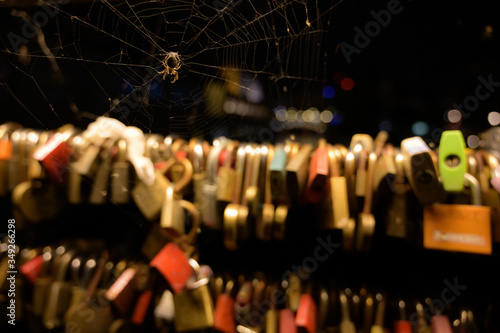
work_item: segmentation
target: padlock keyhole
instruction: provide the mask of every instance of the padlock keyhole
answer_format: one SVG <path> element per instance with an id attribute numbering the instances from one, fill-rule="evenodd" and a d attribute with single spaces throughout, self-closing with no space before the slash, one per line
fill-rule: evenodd
<path id="1" fill-rule="evenodd" d="M 427 184 L 432 182 L 434 178 L 433 172 L 429 170 L 424 170 L 422 171 L 421 171 L 417 174 L 416 178 L 418 182 L 423 184 Z"/>
<path id="2" fill-rule="evenodd" d="M 459 156 L 455 155 L 450 155 L 446 157 L 445 162 L 448 167 L 454 168 L 459 166 L 461 162 L 461 160 Z"/>

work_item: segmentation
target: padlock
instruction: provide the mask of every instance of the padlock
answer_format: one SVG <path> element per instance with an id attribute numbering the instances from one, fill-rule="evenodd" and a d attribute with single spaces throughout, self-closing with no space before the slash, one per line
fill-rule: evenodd
<path id="1" fill-rule="evenodd" d="M 37 277 L 34 282 L 33 289 L 33 314 L 37 316 L 42 316 L 44 307 L 49 293 L 50 286 L 54 278 L 50 274 L 50 265 L 53 253 L 52 248 L 45 248 L 43 253 L 44 254 L 40 255 L 43 260 L 42 266 L 40 270 L 40 273 Z"/>
<path id="2" fill-rule="evenodd" d="M 341 315 L 340 329 L 340 333 L 356 333 L 356 329 L 355 325 L 351 319 L 350 316 L 349 305 L 347 297 L 345 293 L 341 291 L 340 295 Z"/>
<path id="3" fill-rule="evenodd" d="M 288 154 L 291 148 L 288 144 L 285 148 L 282 143 L 275 146 L 275 154 L 269 167 L 271 182 L 271 190 L 273 201 L 278 203 L 287 202 L 286 191 L 286 167 L 288 160 Z"/>
<path id="4" fill-rule="evenodd" d="M 20 128 L 20 125 L 12 122 L 9 122 L 4 124 L 0 125 L 0 196 L 5 196 L 9 190 L 10 181 L 8 177 L 11 162 L 10 161 L 13 157 L 13 143 L 10 137 L 13 132 L 14 131 Z"/>
<path id="5" fill-rule="evenodd" d="M 150 263 L 150 266 L 156 268 L 164 277 L 169 283 L 174 293 L 179 293 L 185 286 L 192 273 L 192 269 L 185 254 L 177 244 L 172 242 L 166 244 L 163 248 L 153 259 Z"/>
<path id="6" fill-rule="evenodd" d="M 71 145 L 73 152 L 71 159 L 68 165 L 67 197 L 69 204 L 78 204 L 82 203 L 84 194 L 82 194 L 83 190 L 82 183 L 83 178 L 81 174 L 77 172 L 75 168 L 75 164 L 79 157 L 82 152 L 83 140 L 82 136 L 76 135 L 69 139 L 67 143 Z"/>
<path id="7" fill-rule="evenodd" d="M 349 151 L 346 155 L 344 163 L 344 176 L 346 179 L 347 190 L 350 215 L 353 216 L 358 213 L 358 208 L 356 192 L 356 160 L 355 155 L 353 151 Z"/>
<path id="8" fill-rule="evenodd" d="M 441 137 L 439 147 L 439 170 L 444 190 L 450 192 L 461 192 L 464 187 L 464 176 L 466 172 L 465 144 L 462 132 L 458 130 L 451 131 L 444 131 Z"/>
<path id="9" fill-rule="evenodd" d="M 133 266 L 125 269 L 116 280 L 105 293 L 105 297 L 113 306 L 120 314 L 120 316 L 129 316 L 131 311 L 135 296 L 136 290 L 136 283 L 135 279 L 137 274 L 137 267 Z"/>
<path id="10" fill-rule="evenodd" d="M 331 312 L 329 294 L 325 286 L 321 286 L 319 290 L 318 301 L 317 322 L 316 326 L 319 332 L 323 332 L 327 330 L 326 326 L 329 315 L 329 312 Z"/>
<path id="11" fill-rule="evenodd" d="M 391 174 L 396 174 L 396 169 L 394 153 L 395 149 L 391 144 L 387 144 L 384 149 L 383 152 L 377 161 L 375 169 L 374 180 L 374 186 L 373 188 L 376 192 L 384 178 Z"/>
<path id="12" fill-rule="evenodd" d="M 43 323 L 46 328 L 50 330 L 57 328 L 63 325 L 63 316 L 69 305 L 70 299 L 70 283 L 67 279 L 67 272 L 75 253 L 70 249 L 60 256 L 60 261 L 55 268 L 54 273 L 54 279 L 50 286 L 46 306 L 43 313 Z"/>
<path id="13" fill-rule="evenodd" d="M 480 186 L 478 181 L 472 176 L 466 173 L 464 179 L 464 183 L 470 188 L 472 205 L 453 205 L 437 204 L 424 207 L 424 248 L 454 251 L 459 251 L 486 254 L 490 254 L 492 250 L 490 211 L 489 207 L 480 206 L 481 200 Z"/>
<path id="14" fill-rule="evenodd" d="M 141 252 L 150 262 L 154 258 L 167 243 L 172 241 L 174 237 L 172 237 L 156 223 L 154 223 L 151 228 L 146 237 L 141 248 Z"/>
<path id="15" fill-rule="evenodd" d="M 54 180 L 62 184 L 65 178 L 64 175 L 73 152 L 72 148 L 67 142 L 75 133 L 75 128 L 69 124 L 58 129 L 55 134 L 51 136 L 49 140 L 37 149 L 33 154 L 34 159 L 40 162 L 53 180 Z"/>
<path id="16" fill-rule="evenodd" d="M 263 189 L 259 192 L 263 194 L 261 197 L 262 203 L 258 205 L 262 206 L 256 216 L 256 235 L 258 239 L 265 241 L 269 241 L 272 239 L 273 233 L 275 214 L 275 207 L 272 201 L 271 190 L 270 167 L 272 161 L 274 157 L 274 148 L 270 144 L 262 147 L 263 164 L 261 167 L 260 174 L 264 174 L 266 177 L 260 177 L 263 181 Z"/>
<path id="17" fill-rule="evenodd" d="M 306 196 L 308 201 L 312 203 L 318 203 L 326 194 L 327 184 L 327 180 L 329 176 L 329 160 L 327 144 L 325 139 L 320 139 L 318 142 L 318 146 L 311 156 L 308 177 L 306 188 Z"/>
<path id="18" fill-rule="evenodd" d="M 279 289 L 277 284 L 273 284 L 266 287 L 266 292 L 265 299 L 262 306 L 262 311 L 266 311 L 265 314 L 265 326 L 264 331 L 271 333 L 279 333 L 279 312 L 278 308 L 281 301 L 279 298 L 279 295 L 283 295 Z M 266 307 L 266 303 L 270 304 Z"/>
<path id="19" fill-rule="evenodd" d="M 248 327 L 248 319 L 251 313 L 252 309 L 252 304 L 253 294 L 254 288 L 252 282 L 247 281 L 240 283 L 239 289 L 236 295 L 235 300 L 234 306 L 235 310 L 235 320 L 237 324 Z"/>
<path id="20" fill-rule="evenodd" d="M 377 153 L 371 152 L 368 157 L 367 173 L 366 178 L 366 189 L 364 202 L 362 211 L 359 215 L 356 233 L 356 248 L 360 251 L 367 251 L 370 249 L 375 228 L 375 218 L 371 211 L 372 209 L 373 187 L 373 182 L 374 170 L 377 159 Z"/>
<path id="21" fill-rule="evenodd" d="M 369 153 L 373 150 L 373 139 L 370 135 L 366 134 L 358 133 L 352 136 L 350 143 L 350 147 L 349 147 L 351 152 L 354 152 L 356 161 L 357 160 L 359 160 L 359 155 L 361 152 L 363 150 Z"/>
<path id="22" fill-rule="evenodd" d="M 370 333 L 371 328 L 374 318 L 374 299 L 372 295 L 368 294 L 365 300 L 364 305 L 363 313 L 362 330 L 360 330 L 364 333 Z"/>
<path id="23" fill-rule="evenodd" d="M 310 293 L 305 293 L 301 295 L 295 321 L 296 325 L 300 328 L 304 328 L 309 333 L 316 333 L 317 315 L 317 306 L 313 298 Z"/>
<path id="24" fill-rule="evenodd" d="M 202 276 L 200 268 L 195 266 L 195 261 L 191 259 L 190 264 L 197 274 L 198 278 L 191 286 L 187 285 L 187 288 L 173 295 L 175 316 L 174 321 L 175 328 L 177 332 L 182 332 L 205 329 L 213 327 L 214 323 L 214 313 L 212 297 L 208 286 L 209 280 L 208 278 Z"/>
<path id="25" fill-rule="evenodd" d="M 441 200 L 443 196 L 443 189 L 441 184 L 439 181 L 439 176 L 437 168 L 432 157 L 432 152 L 426 143 L 419 137 L 413 137 L 403 140 L 401 143 L 401 151 L 403 155 L 403 165 L 410 184 L 415 195 L 421 204 L 430 204 L 435 203 Z"/>
<path id="26" fill-rule="evenodd" d="M 229 280 L 226 284 L 224 292 L 217 295 L 215 306 L 214 315 L 214 329 L 215 329 L 224 333 L 236 333 L 235 310 L 235 302 L 233 293 L 234 293 L 234 280 Z"/>
<path id="27" fill-rule="evenodd" d="M 111 171 L 112 150 L 116 142 L 110 139 L 103 145 L 100 156 L 100 160 L 98 164 L 91 190 L 88 200 L 90 204 L 100 205 L 106 203 L 108 195 L 109 189 L 108 191 Z"/>
<path id="28" fill-rule="evenodd" d="M 71 288 L 71 299 L 68 307 L 64 315 L 64 320 L 65 324 L 71 321 L 77 311 L 79 311 L 92 295 L 96 287 L 97 280 L 101 278 L 106 265 L 106 257 L 102 257 L 96 260 L 92 256 L 85 261 L 83 256 L 80 256 L 73 259 L 71 263 L 71 272 L 73 282 Z"/>
<path id="29" fill-rule="evenodd" d="M 404 158 L 400 152 L 396 152 L 396 171 L 392 185 L 393 194 L 389 206 L 386 211 L 385 216 L 386 214 L 385 233 L 391 237 L 404 238 L 409 237 L 413 232 L 408 212 L 407 206 L 408 194 L 411 190 L 410 186 L 406 181 L 405 174 L 405 170 L 403 162 Z"/>
<path id="30" fill-rule="evenodd" d="M 179 163 L 184 167 L 184 171 L 180 180 L 176 183 L 170 183 L 165 192 L 164 202 L 162 208 L 160 220 L 160 226 L 176 237 L 185 233 L 185 228 L 184 213 L 181 206 L 179 194 L 190 182 L 193 172 L 192 165 L 186 157 L 178 160 L 174 159 L 169 160 L 161 173 L 166 173 L 175 165 Z"/>
<path id="31" fill-rule="evenodd" d="M 393 327 L 394 333 L 412 333 L 412 330 L 411 323 L 407 320 L 405 308 L 405 303 L 402 299 L 398 302 L 399 314 L 400 319 L 393 322 Z"/>
<path id="32" fill-rule="evenodd" d="M 223 220 L 224 240 L 224 246 L 229 250 L 236 250 L 238 246 L 238 235 L 239 225 L 238 220 L 240 209 L 240 205 L 242 197 L 242 193 L 247 189 L 243 188 L 244 184 L 243 177 L 245 171 L 246 155 L 246 147 L 240 146 L 237 152 L 235 166 L 235 184 L 232 202 L 225 207 Z"/>
<path id="33" fill-rule="evenodd" d="M 111 183 L 110 187 L 111 193 L 110 198 L 112 203 L 117 204 L 125 204 L 129 202 L 130 198 L 130 163 L 126 159 L 126 140 L 119 140 L 117 144 L 118 150 L 115 161 L 112 163 L 111 170 Z"/>
<path id="34" fill-rule="evenodd" d="M 370 333 L 384 333 L 384 328 L 385 312 L 386 302 L 385 297 L 380 294 L 377 294 L 376 297 L 377 301 L 378 301 L 376 309 L 375 315 L 374 326 L 373 324 L 370 330 Z"/>
<path id="35" fill-rule="evenodd" d="M 452 333 L 453 331 L 448 317 L 444 315 L 435 315 L 431 318 L 431 322 L 432 332 L 435 333 Z"/>
<path id="36" fill-rule="evenodd" d="M 313 148 L 311 144 L 304 144 L 296 155 L 290 158 L 287 164 L 286 169 L 286 173 L 287 185 L 286 185 L 288 196 L 291 202 L 295 202 L 302 194 L 306 186 L 308 170 L 309 159 Z"/>
<path id="37" fill-rule="evenodd" d="M 132 191 L 132 198 L 146 219 L 152 220 L 158 217 L 161 211 L 162 206 L 164 203 L 165 194 L 170 182 L 158 169 L 155 172 L 154 184 L 148 185 L 138 179 L 136 184 Z"/>
<path id="38" fill-rule="evenodd" d="M 85 139 L 83 136 L 82 150 L 83 152 L 78 161 L 73 163 L 72 168 L 79 174 L 83 176 L 87 176 L 93 168 L 94 164 L 98 157 L 101 150 L 101 146 L 106 142 L 106 138 L 89 138 Z"/>
<path id="39" fill-rule="evenodd" d="M 203 184 L 207 175 L 206 173 L 204 156 L 202 144 L 198 141 L 193 147 L 191 160 L 193 165 L 193 191 L 194 197 L 193 201 L 198 210 L 203 211 L 202 207 L 205 203 L 203 201 L 203 194 L 202 192 L 203 188 Z"/>
<path id="40" fill-rule="evenodd" d="M 216 195 L 218 186 L 217 181 L 217 171 L 220 153 L 231 141 L 224 138 L 219 138 L 219 140 L 214 140 L 214 145 L 207 159 L 207 176 L 203 185 L 202 196 L 201 214 L 204 224 L 209 227 L 215 229 L 221 229 L 222 223 L 216 211 Z"/>

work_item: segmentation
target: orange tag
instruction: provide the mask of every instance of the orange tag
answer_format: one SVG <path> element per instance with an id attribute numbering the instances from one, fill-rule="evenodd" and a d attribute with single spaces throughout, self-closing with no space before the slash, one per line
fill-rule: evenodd
<path id="1" fill-rule="evenodd" d="M 13 152 L 12 151 L 13 147 L 12 146 L 12 142 L 6 139 L 1 139 L 0 142 L 0 160 L 9 160 L 11 157 Z"/>
<path id="2" fill-rule="evenodd" d="M 490 207 L 483 206 L 463 205 L 451 205 L 437 204 L 424 207 L 424 247 L 430 249 L 453 251 L 467 252 L 483 254 L 491 254 L 492 250 L 492 240 L 490 214 Z"/>

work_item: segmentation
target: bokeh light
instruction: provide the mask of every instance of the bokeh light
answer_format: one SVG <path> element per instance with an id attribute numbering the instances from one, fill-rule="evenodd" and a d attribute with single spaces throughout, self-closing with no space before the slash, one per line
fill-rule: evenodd
<path id="1" fill-rule="evenodd" d="M 467 145 L 471 148 L 478 148 L 480 143 L 480 138 L 476 135 L 469 135 L 467 139 Z"/>
<path id="2" fill-rule="evenodd" d="M 429 131 L 429 127 L 427 123 L 422 121 L 417 121 L 419 122 L 415 122 L 412 126 L 412 131 L 414 134 L 415 135 L 419 136 L 423 136 L 427 134 Z"/>
<path id="3" fill-rule="evenodd" d="M 462 119 L 462 114 L 459 110 L 455 109 L 451 109 L 453 110 L 449 110 L 447 114 L 448 120 L 451 123 L 457 123 L 461 121 Z"/>
<path id="4" fill-rule="evenodd" d="M 488 114 L 488 121 L 491 126 L 496 126 L 500 124 L 500 113 L 495 111 L 493 111 Z"/>
<path id="5" fill-rule="evenodd" d="M 323 95 L 326 99 L 330 99 L 334 97 L 336 93 L 334 87 L 330 86 L 326 86 L 323 90 Z"/>
<path id="6" fill-rule="evenodd" d="M 348 77 L 342 79 L 341 84 L 341 88 L 346 91 L 349 91 L 353 89 L 355 84 L 353 79 Z"/>

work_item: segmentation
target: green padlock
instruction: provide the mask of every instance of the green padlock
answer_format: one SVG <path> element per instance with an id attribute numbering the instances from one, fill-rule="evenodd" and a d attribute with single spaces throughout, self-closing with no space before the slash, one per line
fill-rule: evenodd
<path id="1" fill-rule="evenodd" d="M 464 139 L 461 131 L 457 130 L 453 130 L 451 131 L 444 131 L 442 134 L 439 147 L 439 169 L 444 190 L 450 192 L 461 192 L 464 188 L 464 178 L 466 170 L 465 145 Z"/>

